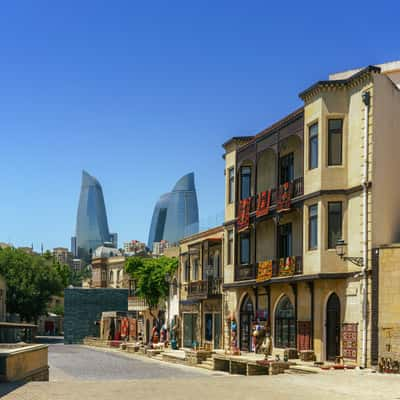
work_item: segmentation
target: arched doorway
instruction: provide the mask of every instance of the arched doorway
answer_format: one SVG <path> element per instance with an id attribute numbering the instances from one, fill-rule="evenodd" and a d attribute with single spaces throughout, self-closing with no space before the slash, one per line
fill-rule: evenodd
<path id="1" fill-rule="evenodd" d="M 276 308 L 275 313 L 275 347 L 280 348 L 296 348 L 296 336 L 295 323 L 296 325 L 294 308 L 292 304 L 287 296 L 283 296 L 280 300 Z"/>
<path id="2" fill-rule="evenodd" d="M 242 303 L 240 311 L 240 349 L 244 351 L 251 351 L 252 340 L 252 324 L 254 313 L 254 309 L 253 304 L 249 295 L 246 295 Z"/>
<path id="3" fill-rule="evenodd" d="M 336 357 L 340 355 L 340 320 L 341 322 L 340 313 L 340 301 L 336 293 L 332 293 L 329 298 L 327 303 L 326 310 L 326 356 L 327 360 L 335 360 Z"/>

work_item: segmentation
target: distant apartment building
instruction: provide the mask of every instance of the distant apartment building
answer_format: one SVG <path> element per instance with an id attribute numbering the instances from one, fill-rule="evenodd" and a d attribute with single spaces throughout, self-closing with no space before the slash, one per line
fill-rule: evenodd
<path id="1" fill-rule="evenodd" d="M 152 254 L 155 256 L 160 256 L 164 254 L 165 249 L 169 248 L 169 242 L 165 240 L 161 240 L 160 242 L 153 242 Z"/>
<path id="2" fill-rule="evenodd" d="M 55 261 L 60 263 L 61 264 L 69 265 L 71 268 L 72 264 L 72 258 L 73 260 L 72 252 L 70 252 L 68 248 L 60 247 L 56 247 L 58 248 L 53 248 L 53 249 L 52 253 Z"/>
<path id="3" fill-rule="evenodd" d="M 124 242 L 124 251 L 125 255 L 142 255 L 146 254 L 147 250 L 147 248 L 146 244 L 137 240 L 130 240 L 132 241 Z"/>
<path id="4" fill-rule="evenodd" d="M 79 272 L 83 270 L 84 265 L 83 261 L 81 259 L 73 258 L 71 262 L 71 267 L 75 272 Z"/>

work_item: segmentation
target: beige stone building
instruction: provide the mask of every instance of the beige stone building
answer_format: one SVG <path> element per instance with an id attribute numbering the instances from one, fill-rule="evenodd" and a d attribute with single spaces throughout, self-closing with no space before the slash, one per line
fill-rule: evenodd
<path id="1" fill-rule="evenodd" d="M 382 358 L 389 359 L 400 362 L 400 243 L 373 248 L 372 255 L 372 277 L 373 281 L 372 290 L 372 334 L 373 340 L 372 357 L 375 361 Z"/>
<path id="2" fill-rule="evenodd" d="M 400 146 L 400 63 L 391 63 L 332 75 L 329 80 L 317 82 L 299 95 L 305 105 L 256 135 L 232 138 L 224 144 L 226 187 L 224 237 L 224 300 L 225 348 L 232 347 L 230 322 L 233 318 L 237 323 L 237 346 L 243 351 L 253 351 L 252 334 L 256 321 L 267 328 L 272 337 L 274 354 L 286 349 L 314 350 L 317 360 L 334 360 L 341 356 L 347 361 L 366 366 L 376 359 L 376 340 L 372 330 L 371 285 L 371 249 L 399 240 L 400 194 L 395 177 L 400 166 L 398 153 Z M 338 240 L 344 241 L 337 247 Z"/>
<path id="3" fill-rule="evenodd" d="M 70 252 L 68 248 L 60 247 L 56 247 L 58 248 L 53 248 L 52 254 L 56 262 L 58 262 L 62 264 L 68 265 L 72 267 L 72 262 L 73 256 L 71 252 Z"/>
<path id="4" fill-rule="evenodd" d="M 223 227 L 218 227 L 190 236 L 180 241 L 180 261 L 178 271 L 180 284 L 179 299 L 179 309 L 181 334 L 180 332 L 181 346 L 187 348 L 198 346 L 208 347 L 212 349 L 223 349 L 223 326 L 222 279 L 223 275 L 222 250 Z"/>

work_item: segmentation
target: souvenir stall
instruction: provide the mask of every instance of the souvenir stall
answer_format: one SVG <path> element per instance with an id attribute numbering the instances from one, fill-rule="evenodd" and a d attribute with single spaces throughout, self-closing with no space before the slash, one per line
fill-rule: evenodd
<path id="1" fill-rule="evenodd" d="M 137 312 L 133 311 L 133 312 L 108 311 L 102 313 L 100 330 L 100 339 L 106 341 L 120 342 L 121 341 L 134 341 L 138 340 L 138 329 Z"/>

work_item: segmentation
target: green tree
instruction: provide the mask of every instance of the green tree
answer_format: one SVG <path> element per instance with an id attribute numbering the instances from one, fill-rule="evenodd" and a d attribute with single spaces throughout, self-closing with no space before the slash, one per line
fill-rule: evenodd
<path id="1" fill-rule="evenodd" d="M 155 258 L 130 257 L 126 260 L 125 267 L 126 272 L 129 273 L 136 283 L 136 291 L 137 295 L 145 300 L 149 308 L 149 313 L 156 319 L 158 318 L 152 313 L 159 305 L 161 301 L 167 297 L 169 288 L 167 276 L 172 276 L 178 266 L 178 259 L 165 257 Z"/>
<path id="2" fill-rule="evenodd" d="M 42 256 L 28 254 L 20 250 L 12 248 L 0 249 L 0 274 L 5 278 L 7 286 L 7 296 L 6 300 L 8 313 L 19 313 L 22 319 L 28 321 L 37 321 L 38 317 L 46 312 L 48 303 L 53 295 L 62 295 L 64 287 L 66 286 L 66 274 L 65 267 L 57 265 L 49 259 Z"/>

